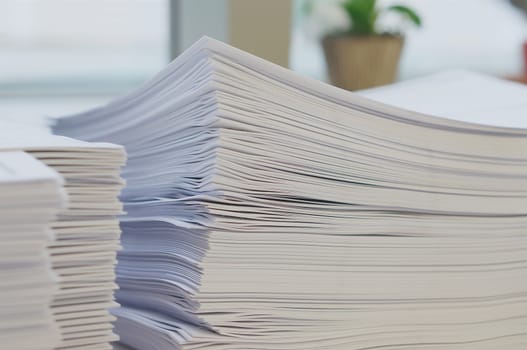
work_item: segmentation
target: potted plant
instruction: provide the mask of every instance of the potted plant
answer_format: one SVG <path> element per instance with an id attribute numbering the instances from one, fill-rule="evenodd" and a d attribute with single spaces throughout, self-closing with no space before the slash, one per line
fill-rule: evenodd
<path id="1" fill-rule="evenodd" d="M 398 65 L 404 41 L 402 27 L 388 32 L 378 29 L 378 21 L 381 16 L 390 13 L 396 14 L 402 21 L 407 22 L 419 27 L 422 21 L 415 11 L 408 7 L 401 5 L 395 5 L 383 8 L 378 8 L 376 0 L 345 0 L 336 4 L 347 18 L 347 27 L 323 37 L 322 43 L 328 67 L 329 76 L 333 84 L 342 88 L 350 90 L 357 90 L 390 83 L 395 80 Z"/>

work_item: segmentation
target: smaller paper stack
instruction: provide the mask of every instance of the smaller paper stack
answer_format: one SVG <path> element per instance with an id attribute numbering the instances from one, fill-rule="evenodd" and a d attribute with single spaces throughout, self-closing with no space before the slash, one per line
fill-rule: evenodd
<path id="1" fill-rule="evenodd" d="M 111 349 L 111 342 L 119 338 L 114 334 L 112 322 L 116 319 L 110 313 L 109 309 L 118 305 L 114 302 L 116 253 L 120 248 L 120 229 L 117 217 L 123 212 L 118 197 L 124 183 L 119 174 L 126 157 L 122 147 L 105 143 L 90 143 L 53 135 L 39 130 L 6 123 L 1 123 L 0 149 L 17 150 L 24 150 L 61 174 L 64 179 L 69 204 L 67 208 L 61 211 L 52 226 L 56 239 L 49 247 L 53 269 L 59 275 L 59 288 L 52 303 L 52 310 L 61 332 L 62 340 L 56 349 L 96 350 Z"/>
<path id="2" fill-rule="evenodd" d="M 25 152 L 0 152 L 0 277 L 1 281 L 0 290 L 0 349 L 35 350 L 53 349 L 60 339 L 59 331 L 53 319 L 50 305 L 57 286 L 57 279 L 52 270 L 47 245 L 53 238 L 50 228 L 51 223 L 55 218 L 61 206 L 65 204 L 65 195 L 62 190 L 62 179 L 57 173 Z"/>

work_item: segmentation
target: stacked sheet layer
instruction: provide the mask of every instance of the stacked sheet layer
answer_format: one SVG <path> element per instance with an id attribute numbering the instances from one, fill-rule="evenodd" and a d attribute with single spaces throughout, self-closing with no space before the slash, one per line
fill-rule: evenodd
<path id="1" fill-rule="evenodd" d="M 48 245 L 53 239 L 51 231 L 51 223 L 56 217 L 60 208 L 65 205 L 65 195 L 62 189 L 62 179 L 58 174 L 31 156 L 23 152 L 0 152 L 0 280 L 0 349 L 32 350 L 51 349 L 60 342 L 60 333 L 51 313 L 51 302 L 57 287 L 57 277 L 52 270 Z"/>
<path id="2" fill-rule="evenodd" d="M 124 183 L 118 174 L 125 161 L 124 151 L 122 147 L 109 144 L 94 144 L 52 135 L 17 125 L 2 123 L 2 136 L 0 149 L 20 149 L 27 152 L 62 175 L 64 179 L 64 187 L 68 197 L 68 206 L 59 212 L 57 218 L 52 224 L 52 229 L 55 239 L 48 247 L 50 253 L 53 270 L 58 276 L 58 287 L 51 305 L 55 321 L 60 328 L 61 340 L 55 349 L 76 349 L 88 350 L 111 349 L 110 342 L 119 338 L 113 333 L 112 322 L 114 318 L 108 309 L 117 306 L 114 300 L 116 252 L 120 247 L 120 230 L 117 216 L 122 213 L 122 205 L 117 198 Z"/>
<path id="3" fill-rule="evenodd" d="M 140 90 L 106 106 L 58 121 L 55 132 L 90 141 L 108 141 L 126 146 L 129 160 L 122 174 L 128 182 L 122 197 L 128 215 L 121 220 L 123 249 L 120 253 L 117 273 L 119 285 L 116 329 L 124 346 L 136 349 L 460 349 L 523 349 L 527 343 L 527 130 L 479 125 L 423 115 L 384 105 L 307 79 L 206 37 L 197 43 Z"/>

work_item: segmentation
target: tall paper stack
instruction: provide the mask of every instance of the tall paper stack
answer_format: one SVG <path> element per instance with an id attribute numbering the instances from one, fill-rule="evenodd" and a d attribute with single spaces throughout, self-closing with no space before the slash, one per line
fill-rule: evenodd
<path id="1" fill-rule="evenodd" d="M 121 220 L 123 233 L 117 273 L 119 285 L 116 329 L 123 345 L 136 349 L 344 349 L 524 349 L 527 343 L 527 122 L 514 128 L 474 124 L 421 114 L 386 105 L 313 81 L 205 37 L 174 61 L 143 88 L 104 107 L 59 120 L 55 132 L 86 140 L 114 142 L 125 146 L 130 159 L 122 174 L 128 182 L 122 197 L 128 215 Z M 493 100 L 479 101 L 491 105 Z"/>
<path id="2" fill-rule="evenodd" d="M 69 349 L 88 350 L 111 349 L 110 342 L 118 339 L 111 329 L 114 318 L 108 309 L 117 305 L 114 301 L 116 252 L 120 247 L 120 230 L 117 215 L 122 214 L 122 205 L 117 198 L 123 185 L 119 172 L 125 161 L 125 154 L 122 147 L 109 144 L 94 144 L 48 134 L 39 130 L 11 123 L 1 122 L 0 127 L 0 150 L 24 150 L 62 175 L 64 179 L 64 187 L 69 199 L 67 208 L 60 211 L 57 218 L 52 224 L 52 230 L 56 240 L 49 245 L 53 270 L 59 276 L 58 285 L 52 304 L 52 311 L 56 322 L 60 328 L 62 340 L 55 349 Z"/>

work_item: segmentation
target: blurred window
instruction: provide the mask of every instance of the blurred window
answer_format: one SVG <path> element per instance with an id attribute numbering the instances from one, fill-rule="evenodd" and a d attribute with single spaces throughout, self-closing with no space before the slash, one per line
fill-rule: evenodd
<path id="1" fill-rule="evenodd" d="M 111 95 L 120 94 L 136 86 L 161 69 L 169 61 L 169 0 L 1 0 L 0 5 L 0 95 Z"/>

